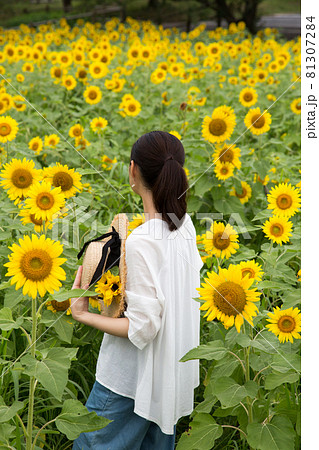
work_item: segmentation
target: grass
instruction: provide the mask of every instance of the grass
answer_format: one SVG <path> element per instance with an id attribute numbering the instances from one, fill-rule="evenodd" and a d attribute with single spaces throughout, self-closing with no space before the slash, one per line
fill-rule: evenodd
<path id="1" fill-rule="evenodd" d="M 20 0 L 11 3 L 6 1 L 0 10 L 0 25 L 7 28 L 10 27 L 18 26 L 22 23 L 28 24 L 29 23 L 48 20 L 58 19 L 66 16 L 63 10 L 61 0 L 51 0 L 50 3 L 33 3 Z M 143 20 L 149 19 L 154 21 L 158 21 L 160 12 L 162 22 L 170 21 L 174 22 L 187 20 L 185 10 L 186 2 L 167 2 L 167 4 L 161 7 L 159 12 L 148 8 L 148 0 L 126 0 L 127 10 L 127 14 L 135 18 Z M 260 5 L 259 10 L 259 15 L 266 15 L 280 13 L 300 13 L 301 7 L 300 0 L 282 0 L 279 2 L 276 0 L 263 0 Z M 96 5 L 101 7 L 113 4 L 114 6 L 117 1 L 86 0 L 72 0 L 72 10 L 68 15 L 74 15 L 86 12 L 91 12 Z M 214 19 L 214 12 L 208 17 L 205 9 L 205 19 Z M 97 21 L 99 17 L 88 17 L 87 20 Z M 106 19 L 111 16 L 118 15 L 115 13 L 110 13 L 102 19 Z"/>

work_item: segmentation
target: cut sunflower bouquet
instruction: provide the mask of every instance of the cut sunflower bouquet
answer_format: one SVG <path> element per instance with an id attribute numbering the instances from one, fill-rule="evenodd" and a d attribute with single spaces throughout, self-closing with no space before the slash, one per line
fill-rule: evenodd
<path id="1" fill-rule="evenodd" d="M 127 273 L 125 258 L 125 244 L 128 233 L 128 228 L 129 222 L 125 213 L 120 213 L 115 216 L 107 233 L 92 240 L 85 243 L 78 255 L 79 260 L 84 252 L 83 264 L 83 268 L 81 280 L 81 287 L 82 289 L 87 285 L 95 287 L 96 296 L 89 298 L 90 305 L 94 308 L 96 308 L 104 315 L 111 317 L 121 317 L 126 309 L 125 294 L 125 288 Z"/>

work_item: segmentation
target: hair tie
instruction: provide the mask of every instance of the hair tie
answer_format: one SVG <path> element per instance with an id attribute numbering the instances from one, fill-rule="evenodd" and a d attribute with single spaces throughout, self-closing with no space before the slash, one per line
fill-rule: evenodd
<path id="1" fill-rule="evenodd" d="M 164 161 L 164 163 L 169 160 L 173 160 L 174 159 L 172 155 L 168 156 Z"/>

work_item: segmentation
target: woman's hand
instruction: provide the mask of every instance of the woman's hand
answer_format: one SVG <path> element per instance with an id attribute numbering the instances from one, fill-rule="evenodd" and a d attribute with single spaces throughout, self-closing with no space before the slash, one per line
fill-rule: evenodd
<path id="1" fill-rule="evenodd" d="M 73 318 L 78 321 L 81 321 L 81 317 L 86 314 L 88 313 L 89 299 L 88 297 L 81 297 L 77 298 L 71 298 L 71 305 L 70 305 Z M 72 288 L 73 289 L 81 289 L 81 283 L 80 285 L 83 267 L 84 266 L 80 266 L 78 269 Z M 87 290 L 90 286 L 88 284 L 83 287 Z"/>

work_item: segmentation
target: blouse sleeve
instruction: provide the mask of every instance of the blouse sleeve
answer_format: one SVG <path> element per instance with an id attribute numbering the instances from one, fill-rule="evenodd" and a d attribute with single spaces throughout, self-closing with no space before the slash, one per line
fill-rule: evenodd
<path id="1" fill-rule="evenodd" d="M 136 237 L 126 240 L 126 251 L 127 279 L 125 292 L 126 296 L 127 308 L 124 314 L 129 320 L 128 338 L 133 344 L 141 350 L 156 337 L 161 325 L 165 299 L 159 285 L 158 276 L 161 264 L 160 261 L 160 252 L 153 241 L 140 236 Z"/>

